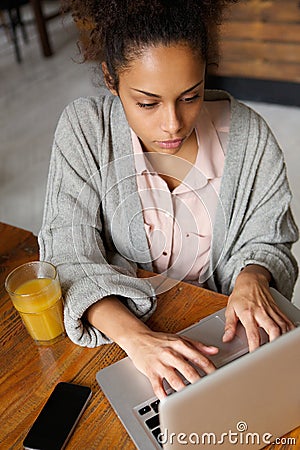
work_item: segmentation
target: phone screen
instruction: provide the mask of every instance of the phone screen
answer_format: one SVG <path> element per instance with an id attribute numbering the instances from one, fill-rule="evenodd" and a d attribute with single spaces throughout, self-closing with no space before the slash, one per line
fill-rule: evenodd
<path id="1" fill-rule="evenodd" d="M 60 450 L 64 448 L 66 443 L 75 427 L 87 404 L 91 396 L 91 390 L 89 387 L 63 382 L 57 384 L 23 442 L 24 448 L 34 450 Z"/>

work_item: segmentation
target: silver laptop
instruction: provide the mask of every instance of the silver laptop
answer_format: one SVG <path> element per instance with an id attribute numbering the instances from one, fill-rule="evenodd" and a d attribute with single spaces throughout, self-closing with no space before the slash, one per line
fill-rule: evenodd
<path id="1" fill-rule="evenodd" d="M 240 326 L 233 341 L 229 343 L 222 343 L 225 321 L 225 308 L 182 331 L 181 334 L 219 348 L 219 353 L 211 358 L 215 365 L 221 369 L 176 393 L 171 393 L 161 402 L 155 397 L 150 383 L 147 378 L 136 369 L 130 359 L 126 358 L 99 371 L 96 376 L 97 381 L 138 449 L 144 450 L 188 448 L 202 447 L 220 444 L 223 449 L 232 448 L 250 448 L 261 448 L 287 432 L 300 424 L 300 390 L 298 386 L 300 378 L 300 310 L 273 288 L 272 294 L 278 306 L 299 328 L 239 359 L 249 351 L 244 328 Z M 267 343 L 267 335 L 261 330 L 261 343 Z"/>

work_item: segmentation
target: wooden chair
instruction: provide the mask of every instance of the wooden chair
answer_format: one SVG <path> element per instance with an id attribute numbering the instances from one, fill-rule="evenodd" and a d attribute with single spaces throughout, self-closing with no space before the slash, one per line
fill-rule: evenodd
<path id="1" fill-rule="evenodd" d="M 17 29 L 20 28 L 25 42 L 28 43 L 28 37 L 25 25 L 22 18 L 21 11 L 21 7 L 29 2 L 29 0 L 0 0 L 0 12 L 6 13 L 8 19 L 8 23 L 6 20 L 2 26 L 8 28 L 12 41 L 14 45 L 15 53 L 17 62 L 20 63 L 22 60 L 21 55 L 18 38 L 18 34 Z"/>

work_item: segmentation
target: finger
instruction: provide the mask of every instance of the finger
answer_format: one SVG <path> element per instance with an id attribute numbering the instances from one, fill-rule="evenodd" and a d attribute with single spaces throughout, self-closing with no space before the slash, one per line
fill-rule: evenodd
<path id="1" fill-rule="evenodd" d="M 149 377 L 152 385 L 153 390 L 156 396 L 161 399 L 165 397 L 167 394 L 164 387 L 163 379 L 165 379 L 170 387 L 175 391 L 179 391 L 183 389 L 186 385 L 186 380 L 190 383 L 194 383 L 200 379 L 200 375 L 186 360 L 178 358 L 174 363 L 170 365 L 166 365 L 162 368 L 161 368 L 159 376 L 156 376 L 152 378 Z"/>
<path id="2" fill-rule="evenodd" d="M 197 381 L 201 378 L 198 372 L 186 361 L 182 361 L 177 364 L 177 369 L 171 368 L 166 375 L 165 378 L 168 383 L 175 391 L 179 391 L 186 387 L 187 382 L 189 383 L 193 383 Z"/>
<path id="3" fill-rule="evenodd" d="M 280 328 L 280 329 L 283 334 L 295 328 L 295 326 L 293 322 L 292 322 L 275 304 L 271 311 L 270 315 L 275 322 L 277 323 Z"/>
<path id="4" fill-rule="evenodd" d="M 283 334 L 295 328 L 295 327 L 291 320 L 280 310 L 271 294 L 266 296 L 265 301 L 267 305 L 263 307 L 264 311 L 263 312 L 271 318 L 279 328 L 281 334 Z M 269 326 L 271 333 L 277 335 L 276 328 L 268 321 Z"/>
<path id="5" fill-rule="evenodd" d="M 257 323 L 260 327 L 264 329 L 269 336 L 269 340 L 271 341 L 275 339 L 279 336 L 291 330 L 294 326 L 290 320 L 278 309 L 277 305 L 270 304 L 270 308 L 266 309 L 260 309 L 256 312 L 255 317 Z"/>
<path id="6" fill-rule="evenodd" d="M 210 373 L 215 370 L 214 365 L 196 348 L 194 344 L 200 344 L 191 340 L 185 340 L 178 336 L 173 336 L 164 347 L 160 349 L 159 358 L 155 367 L 151 366 L 143 369 L 143 373 L 149 378 L 153 389 L 158 398 L 162 398 L 168 395 L 166 394 L 162 380 L 165 379 L 172 388 L 177 391 L 185 387 L 184 378 L 191 383 L 195 382 L 200 376 L 196 369 L 187 361 L 190 360 L 195 366 L 199 366 L 205 373 Z M 207 347 L 209 352 L 217 353 L 219 349 Z M 202 345 L 199 347 L 203 348 L 207 346 Z"/>
<path id="7" fill-rule="evenodd" d="M 178 391 L 182 390 L 186 385 L 186 380 L 191 383 L 197 381 L 200 377 L 196 370 L 183 358 L 179 356 L 174 358 L 170 353 L 167 363 L 165 359 L 164 364 L 158 365 L 156 373 L 151 376 L 148 375 L 152 385 L 154 391 L 158 398 L 164 398 L 167 394 L 166 390 L 167 386 L 163 384 L 163 380 L 166 380 L 168 384 L 173 390 Z"/>
<path id="8" fill-rule="evenodd" d="M 284 332 L 291 331 L 289 330 L 295 329 L 295 325 L 280 309 L 277 305 L 274 299 L 271 294 L 271 298 L 272 302 L 270 302 L 271 307 L 272 305 L 272 310 L 276 315 L 275 319 L 272 314 L 273 319 L 277 322 L 283 331 Z M 283 325 L 282 321 L 283 321 L 285 325 Z M 278 319 L 276 318 L 279 317 Z"/>
<path id="9" fill-rule="evenodd" d="M 287 332 L 287 325 L 285 321 L 272 310 L 268 313 L 265 311 L 256 314 L 256 321 L 259 326 L 265 330 L 269 337 L 269 340 L 272 341 L 278 337 L 283 333 Z"/>
<path id="10" fill-rule="evenodd" d="M 155 395 L 161 400 L 167 396 L 167 394 L 163 386 L 163 382 L 161 378 L 157 377 L 153 377 L 155 378 L 149 378 L 150 381 Z"/>
<path id="11" fill-rule="evenodd" d="M 248 342 L 249 350 L 251 352 L 258 348 L 260 345 L 260 336 L 257 323 L 256 322 L 251 312 L 249 311 L 244 311 L 240 316 L 240 320 L 245 329 L 246 334 Z"/>
<path id="12" fill-rule="evenodd" d="M 226 308 L 225 318 L 226 316 L 225 329 L 223 336 L 223 342 L 228 342 L 232 340 L 234 338 L 236 331 L 238 320 L 239 320 L 234 310 L 234 309 L 229 306 Z"/>
<path id="13" fill-rule="evenodd" d="M 176 342 L 174 349 L 178 352 L 176 356 L 178 358 L 176 362 L 178 364 L 180 360 L 184 361 L 188 360 L 192 362 L 200 368 L 207 374 L 212 373 L 215 369 L 215 367 L 211 361 L 196 348 L 192 345 L 184 340 L 181 340 Z M 213 352 L 215 353 L 219 350 L 214 347 Z M 174 367 L 178 368 L 177 365 Z M 203 348 L 203 345 L 200 347 Z M 174 361 L 171 362 L 174 364 Z"/>
<path id="14" fill-rule="evenodd" d="M 176 370 L 175 372 L 179 374 L 180 380 L 183 381 L 183 385 L 180 384 L 179 386 L 180 387 L 175 390 L 179 390 L 183 387 L 186 386 L 187 382 L 192 384 L 199 380 L 201 376 L 194 366 L 193 368 L 193 366 L 187 361 L 183 360 L 177 364 Z"/>
<path id="15" fill-rule="evenodd" d="M 269 337 L 269 341 L 273 341 L 274 340 L 282 334 L 281 331 L 280 327 L 269 317 L 264 323 L 262 327 L 265 330 Z"/>
<path id="16" fill-rule="evenodd" d="M 163 367 L 155 367 L 159 372 L 159 376 L 166 379 L 171 388 L 178 391 L 184 388 L 186 384 L 185 384 L 184 379 L 193 384 L 195 381 L 199 380 L 200 376 L 196 369 L 193 365 L 198 367 L 207 374 L 211 373 L 215 371 L 215 367 L 211 361 L 207 358 L 188 340 L 182 339 L 180 338 L 173 341 L 170 341 L 168 347 L 166 347 L 160 352 L 161 361 L 163 361 Z M 217 348 L 211 349 L 214 353 L 219 352 Z"/>
<path id="17" fill-rule="evenodd" d="M 212 362 L 207 358 L 203 355 L 200 356 L 200 357 L 193 360 L 191 361 L 200 368 L 207 374 L 213 373 L 216 369 L 216 368 Z"/>
<path id="18" fill-rule="evenodd" d="M 208 355 L 213 355 L 219 352 L 219 351 L 218 347 L 213 346 L 204 344 L 198 341 L 196 341 L 187 337 L 183 336 L 182 339 L 186 342 L 187 342 L 199 351 L 204 353 Z"/>

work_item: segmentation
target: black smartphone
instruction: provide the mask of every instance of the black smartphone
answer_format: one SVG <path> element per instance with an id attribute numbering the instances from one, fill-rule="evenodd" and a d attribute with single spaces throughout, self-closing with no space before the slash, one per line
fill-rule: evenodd
<path id="1" fill-rule="evenodd" d="M 39 415 L 33 424 L 23 442 L 24 449 L 29 450 L 60 450 L 64 448 L 91 397 L 93 391 L 88 387 L 64 382 L 60 382 L 55 387 Z"/>

